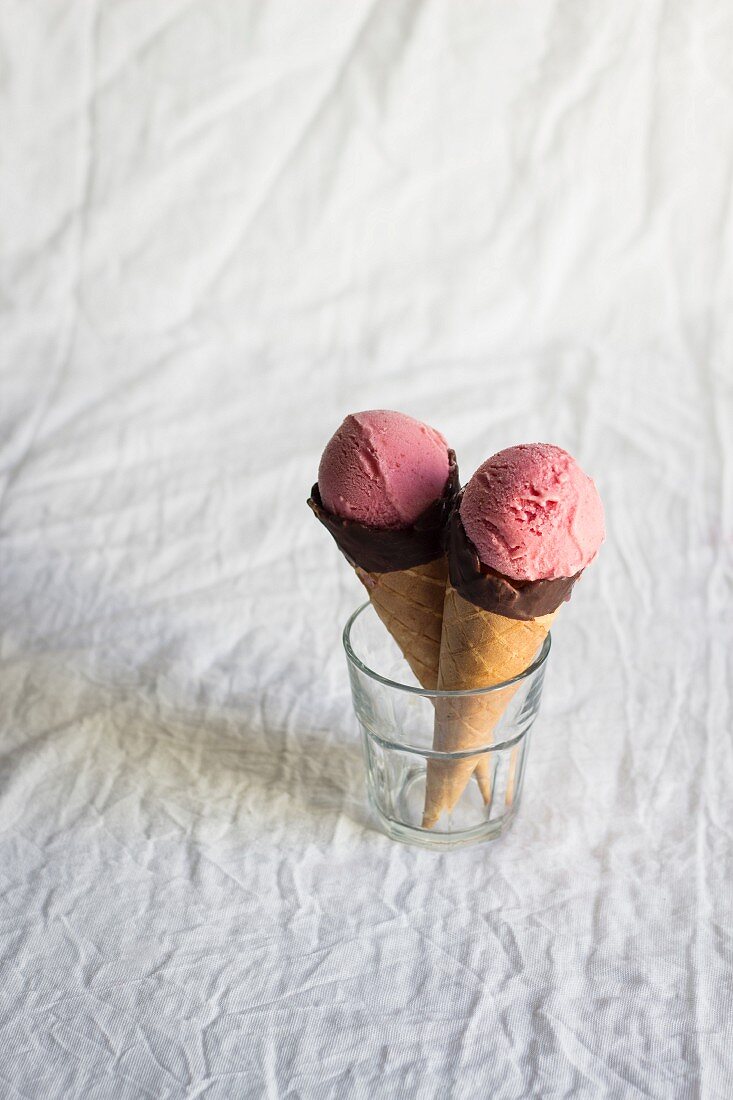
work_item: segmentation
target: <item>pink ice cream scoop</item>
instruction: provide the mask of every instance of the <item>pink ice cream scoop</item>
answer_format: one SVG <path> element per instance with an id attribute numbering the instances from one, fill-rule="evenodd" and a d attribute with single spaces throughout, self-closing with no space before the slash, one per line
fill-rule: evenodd
<path id="1" fill-rule="evenodd" d="M 460 508 L 460 516 L 466 533 L 483 564 L 515 580 L 526 581 L 572 577 L 589 564 L 597 554 L 605 535 L 603 506 L 594 483 L 567 452 L 551 444 L 529 444 L 511 447 L 496 454 L 481 465 L 466 486 Z"/>
<path id="2" fill-rule="evenodd" d="M 392 529 L 410 526 L 444 491 L 449 473 L 448 445 L 440 433 L 421 422 L 401 413 L 384 410 L 373 410 L 348 415 L 324 449 L 318 472 L 318 486 L 324 507 L 337 516 L 379 529 Z"/>

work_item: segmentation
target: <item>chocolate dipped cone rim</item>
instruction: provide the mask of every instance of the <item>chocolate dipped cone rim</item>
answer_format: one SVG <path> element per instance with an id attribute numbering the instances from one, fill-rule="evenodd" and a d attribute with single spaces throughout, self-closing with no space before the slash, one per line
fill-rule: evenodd
<path id="1" fill-rule="evenodd" d="M 529 621 L 554 612 L 565 601 L 569 599 L 573 587 L 583 570 L 573 576 L 546 580 L 518 581 L 488 567 L 482 563 L 475 548 L 466 533 L 460 515 L 461 492 L 455 500 L 447 531 L 447 551 L 451 584 L 463 599 L 484 610 L 510 618 Z"/>
<path id="2" fill-rule="evenodd" d="M 313 487 L 311 496 L 307 502 L 319 521 L 329 530 L 340 549 L 352 566 L 359 567 L 369 572 L 394 572 L 425 564 L 444 554 L 444 536 L 451 509 L 459 491 L 458 469 L 454 452 L 449 450 L 449 474 L 442 495 L 427 508 L 411 526 L 397 529 L 379 529 L 351 520 L 341 518 L 326 510 L 323 505 L 317 483 Z"/>

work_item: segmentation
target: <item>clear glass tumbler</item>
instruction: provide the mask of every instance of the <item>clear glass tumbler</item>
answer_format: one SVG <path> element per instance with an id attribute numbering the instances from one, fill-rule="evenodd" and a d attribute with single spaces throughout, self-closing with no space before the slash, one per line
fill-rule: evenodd
<path id="1" fill-rule="evenodd" d="M 438 850 L 494 839 L 508 828 L 519 809 L 531 730 L 539 708 L 545 668 L 551 644 L 549 633 L 532 664 L 514 679 L 474 690 L 445 692 L 422 690 L 370 603 L 363 604 L 349 619 L 343 633 L 355 711 L 363 739 L 369 799 L 387 834 L 394 839 Z M 435 722 L 447 714 L 458 731 L 465 720 L 471 747 L 460 752 L 437 752 L 432 749 Z M 437 779 L 450 787 L 457 800 L 450 812 L 443 812 L 431 829 L 423 827 L 426 787 Z"/>

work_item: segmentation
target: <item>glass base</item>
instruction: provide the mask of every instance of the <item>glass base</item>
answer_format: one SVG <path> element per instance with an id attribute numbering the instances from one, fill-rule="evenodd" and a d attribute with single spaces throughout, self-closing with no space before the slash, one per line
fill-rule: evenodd
<path id="1" fill-rule="evenodd" d="M 516 815 L 516 803 L 499 818 L 490 819 L 491 805 L 485 806 L 477 784 L 470 784 L 459 803 L 450 814 L 445 815 L 437 825 L 429 829 L 420 826 L 425 800 L 425 770 L 417 767 L 407 772 L 395 799 L 395 808 L 399 816 L 399 820 L 386 815 L 380 807 L 372 791 L 368 791 L 370 803 L 385 833 L 394 840 L 435 851 L 454 849 L 497 839 L 509 829 Z M 485 820 L 476 823 L 477 817 L 485 816 Z"/>

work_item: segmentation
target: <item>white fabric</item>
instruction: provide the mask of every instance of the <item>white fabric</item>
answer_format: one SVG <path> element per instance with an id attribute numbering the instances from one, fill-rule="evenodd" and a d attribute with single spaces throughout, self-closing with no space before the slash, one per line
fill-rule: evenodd
<path id="1" fill-rule="evenodd" d="M 727 2 L 512 2 L 136 0 L 65 4 L 8 0 L 0 7 L 0 201 L 2 352 L 0 891 L 0 1094 L 22 1098 L 485 1097 L 729 1098 L 733 1093 L 732 783 L 733 327 L 733 12 Z M 549 439 L 567 447 L 596 478 L 607 507 L 609 540 L 560 618 L 519 821 L 503 841 L 442 856 L 402 847 L 381 836 L 368 809 L 339 631 L 361 588 L 305 505 L 322 446 L 347 410 L 401 408 L 439 427 L 458 451 L 465 476 L 489 453 L 513 442 Z"/>

